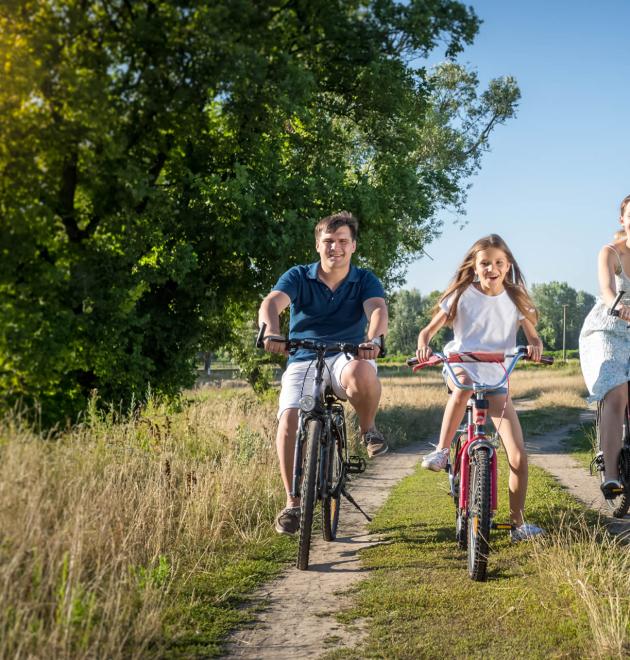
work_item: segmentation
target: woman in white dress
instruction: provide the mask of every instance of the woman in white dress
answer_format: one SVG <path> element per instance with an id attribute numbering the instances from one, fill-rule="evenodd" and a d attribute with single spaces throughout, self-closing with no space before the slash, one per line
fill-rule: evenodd
<path id="1" fill-rule="evenodd" d="M 600 431 L 605 470 L 601 488 L 605 497 L 613 499 L 615 490 L 620 487 L 617 467 L 621 448 L 621 433 L 625 408 L 628 402 L 628 382 L 630 378 L 630 330 L 627 323 L 630 319 L 630 242 L 630 194 L 620 204 L 620 222 L 623 229 L 616 234 L 614 242 L 606 245 L 600 250 L 598 260 L 598 276 L 600 295 L 594 307 L 585 320 L 580 336 L 579 344 L 581 365 L 585 381 L 590 394 L 588 402 L 601 402 Z M 619 291 L 626 291 L 618 306 L 619 317 L 609 316 L 608 311 Z"/>

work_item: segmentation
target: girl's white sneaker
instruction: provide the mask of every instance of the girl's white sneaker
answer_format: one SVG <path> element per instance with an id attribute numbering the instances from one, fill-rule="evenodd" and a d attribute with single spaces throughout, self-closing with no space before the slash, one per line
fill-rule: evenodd
<path id="1" fill-rule="evenodd" d="M 536 536 L 544 535 L 545 533 L 544 529 L 532 524 L 524 523 L 510 531 L 511 542 L 518 542 L 530 539 Z"/>

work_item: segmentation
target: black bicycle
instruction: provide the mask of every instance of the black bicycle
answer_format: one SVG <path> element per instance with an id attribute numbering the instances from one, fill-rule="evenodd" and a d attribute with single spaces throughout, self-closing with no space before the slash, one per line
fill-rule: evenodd
<path id="1" fill-rule="evenodd" d="M 271 339 L 284 342 L 290 354 L 301 348 L 315 351 L 315 373 L 312 392 L 302 395 L 299 404 L 299 417 L 294 460 L 291 497 L 300 498 L 301 512 L 297 569 L 308 570 L 314 513 L 317 501 L 321 501 L 322 533 L 324 540 L 332 541 L 336 538 L 339 521 L 341 497 L 343 496 L 361 512 L 367 520 L 371 520 L 346 489 L 348 475 L 365 472 L 366 464 L 364 458 L 348 455 L 348 449 L 344 409 L 329 385 L 325 385 L 324 376 L 326 368 L 325 357 L 333 353 L 343 353 L 349 358 L 358 354 L 359 346 L 351 343 L 339 342 L 330 343 L 317 339 L 284 340 L 271 336 L 265 336 L 266 324 L 262 323 L 256 342 L 257 348 L 264 348 L 264 340 Z M 384 355 L 382 347 L 380 357 Z"/>
<path id="2" fill-rule="evenodd" d="M 619 457 L 618 466 L 619 481 L 622 487 L 611 489 L 610 496 L 604 498 L 614 517 L 621 518 L 625 516 L 630 508 L 630 410 L 628 404 L 625 410 L 622 431 L 622 446 Z M 597 406 L 596 421 L 596 427 L 598 451 L 591 464 L 590 469 L 592 475 L 594 470 L 599 472 L 602 485 L 605 479 L 605 472 L 604 457 L 602 447 L 601 420 L 603 402 L 599 401 Z M 619 317 L 619 312 L 616 308 L 626 291 L 620 291 L 608 311 L 608 315 Z M 628 396 L 630 402 L 630 383 L 628 383 Z"/>

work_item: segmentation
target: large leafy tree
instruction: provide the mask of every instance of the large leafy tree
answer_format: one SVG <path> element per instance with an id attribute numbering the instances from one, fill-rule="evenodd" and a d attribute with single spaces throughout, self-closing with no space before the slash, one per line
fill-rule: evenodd
<path id="1" fill-rule="evenodd" d="M 40 401 L 45 421 L 75 415 L 95 387 L 105 400 L 125 401 L 144 392 L 148 383 L 162 392 L 175 392 L 190 378 L 190 361 L 200 343 L 210 347 L 226 343 L 234 320 L 263 293 L 283 269 L 310 256 L 313 220 L 341 208 L 354 210 L 362 222 L 359 258 L 392 284 L 436 230 L 435 214 L 442 206 L 462 204 L 466 179 L 474 172 L 494 126 L 512 115 L 519 93 L 513 79 L 495 80 L 480 94 L 476 76 L 451 59 L 475 36 L 479 22 L 472 10 L 453 0 L 372 0 L 205 1 L 155 0 L 6 0 L 0 7 L 0 393 L 5 407 L 17 400 Z M 439 45 L 447 62 L 431 71 L 422 67 L 423 58 Z"/>
<path id="2" fill-rule="evenodd" d="M 585 291 L 577 291 L 564 282 L 553 281 L 545 284 L 534 284 L 531 289 L 532 297 L 540 316 L 538 330 L 546 348 L 553 350 L 559 350 L 563 348 L 563 328 L 565 333 L 565 349 L 578 349 L 579 334 L 585 318 L 595 303 L 595 297 Z M 566 325 L 564 320 L 566 315 Z"/>

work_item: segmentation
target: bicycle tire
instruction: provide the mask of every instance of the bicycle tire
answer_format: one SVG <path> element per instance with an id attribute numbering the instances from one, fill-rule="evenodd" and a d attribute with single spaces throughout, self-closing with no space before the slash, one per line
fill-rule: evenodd
<path id="1" fill-rule="evenodd" d="M 620 453 L 619 460 L 619 477 L 625 491 L 617 497 L 611 500 L 606 500 L 611 510 L 613 517 L 624 518 L 630 508 L 630 494 L 628 491 L 630 488 L 630 447 L 624 445 Z"/>
<path id="2" fill-rule="evenodd" d="M 470 471 L 468 512 L 468 569 L 471 579 L 478 581 L 485 581 L 487 574 L 487 565 L 489 550 L 489 540 L 491 521 L 491 472 L 490 453 L 488 449 L 482 447 L 473 452 L 470 461 Z"/>
<path id="3" fill-rule="evenodd" d="M 456 464 L 457 458 L 462 440 L 462 435 L 460 432 L 452 446 L 450 465 L 450 470 L 452 471 L 453 497 L 455 508 L 455 538 L 459 549 L 466 550 L 467 546 L 467 523 L 466 512 L 459 507 L 459 491 L 461 480 L 461 474 Z"/>
<path id="4" fill-rule="evenodd" d="M 625 492 L 613 498 L 603 498 L 613 517 L 622 518 L 627 514 L 630 509 L 630 444 L 628 436 L 630 421 L 626 418 L 624 429 L 623 445 L 619 456 L 618 467 L 619 478 L 624 488 Z M 601 440 L 601 407 L 602 403 L 600 400 L 597 407 L 596 426 L 598 446 L 600 451 L 602 451 Z M 605 475 L 602 461 L 600 472 L 600 480 L 603 485 L 605 479 Z"/>
<path id="5" fill-rule="evenodd" d="M 308 421 L 307 430 L 306 449 L 304 457 L 304 476 L 301 491 L 301 512 L 299 541 L 297 563 L 297 568 L 301 570 L 308 570 L 313 518 L 317 495 L 317 476 L 318 458 L 322 426 L 321 421 L 312 419 Z"/>
<path id="6" fill-rule="evenodd" d="M 341 481 L 343 473 L 342 458 L 342 454 L 340 444 L 341 440 L 334 432 L 327 448 L 327 462 L 324 488 L 325 492 L 322 498 L 322 531 L 324 540 L 328 542 L 335 540 L 338 526 L 341 501 Z"/>

